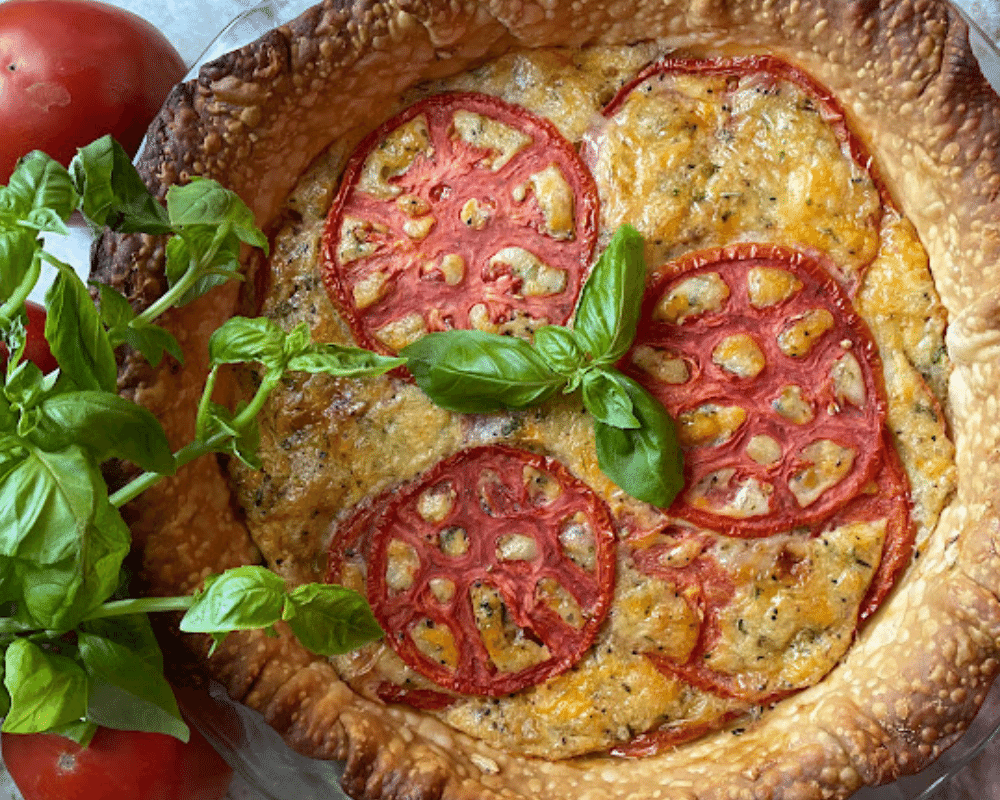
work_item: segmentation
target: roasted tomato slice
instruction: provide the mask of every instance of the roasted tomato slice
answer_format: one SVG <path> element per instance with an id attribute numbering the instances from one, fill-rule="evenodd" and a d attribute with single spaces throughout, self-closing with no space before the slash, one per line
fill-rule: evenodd
<path id="1" fill-rule="evenodd" d="M 777 556 L 766 568 L 772 575 L 764 582 L 787 587 L 772 598 L 768 587 L 763 588 L 776 625 L 761 627 L 759 620 L 746 618 L 746 630 L 742 613 L 735 625 L 727 607 L 741 591 L 739 579 L 729 574 L 713 556 L 711 538 L 705 533 L 689 532 L 675 533 L 670 543 L 637 550 L 632 554 L 637 567 L 645 574 L 669 580 L 696 609 L 702 622 L 697 643 L 683 663 L 652 652 L 646 655 L 662 672 L 674 675 L 699 688 L 752 705 L 767 705 L 800 690 L 804 684 L 788 683 L 791 674 L 759 672 L 752 657 L 741 660 L 745 668 L 731 671 L 712 669 L 712 654 L 727 627 L 738 627 L 743 634 L 773 639 L 778 632 L 789 639 L 788 649 L 796 649 L 796 631 L 780 627 L 781 592 L 793 603 L 817 581 L 808 574 L 815 569 L 822 584 L 833 582 L 833 591 L 844 593 L 833 601 L 833 611 L 849 611 L 844 630 L 835 637 L 841 646 L 885 599 L 912 553 L 914 531 L 909 515 L 909 488 L 904 469 L 888 441 L 874 479 L 831 518 L 802 537 L 786 537 L 778 541 Z M 820 630 L 807 625 L 798 652 L 807 651 Z M 677 560 L 663 557 L 686 548 L 691 560 L 679 567 L 671 565 Z M 834 614 L 824 611 L 821 600 L 817 606 L 817 618 L 835 626 Z M 827 564 L 817 564 L 816 554 L 842 548 Z M 823 676 L 798 676 L 806 686 Z M 869 527 L 874 522 L 875 528 L 866 533 L 859 526 Z"/>
<path id="2" fill-rule="evenodd" d="M 816 260 L 774 245 L 744 245 L 694 254 L 664 266 L 648 292 L 636 340 L 622 367 L 665 404 L 678 423 L 678 436 L 685 453 L 685 487 L 671 511 L 701 526 L 734 535 L 759 536 L 817 522 L 829 517 L 863 488 L 882 459 L 882 428 L 885 412 L 880 360 L 867 325 L 854 311 L 844 290 Z"/>
<path id="3" fill-rule="evenodd" d="M 453 328 L 516 332 L 549 323 L 562 324 L 570 318 L 597 238 L 597 194 L 593 179 L 570 143 L 547 121 L 495 97 L 474 93 L 434 95 L 407 108 L 364 139 L 350 158 L 325 228 L 323 275 L 329 293 L 345 311 L 359 344 L 394 353 L 426 332 Z"/>
<path id="4" fill-rule="evenodd" d="M 372 530 L 367 569 L 367 593 L 376 617 L 387 633 L 387 641 L 408 665 L 440 686 L 468 695 L 501 696 L 540 682 L 571 667 L 590 646 L 609 608 L 614 582 L 614 534 L 608 509 L 596 494 L 558 462 L 542 456 L 500 446 L 484 446 L 463 451 L 439 463 L 422 478 L 399 493 L 384 509 Z"/>

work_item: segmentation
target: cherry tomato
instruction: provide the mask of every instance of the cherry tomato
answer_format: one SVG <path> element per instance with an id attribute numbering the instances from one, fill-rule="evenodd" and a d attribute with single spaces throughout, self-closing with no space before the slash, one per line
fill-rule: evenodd
<path id="1" fill-rule="evenodd" d="M 58 364 L 51 352 L 47 341 L 44 336 L 44 330 L 46 315 L 45 309 L 41 306 L 30 301 L 25 304 L 28 320 L 26 335 L 27 339 L 23 357 L 35 364 L 46 374 L 58 368 Z M 6 364 L 8 356 L 7 347 L 0 342 L 0 363 Z"/>
<path id="2" fill-rule="evenodd" d="M 187 744 L 165 734 L 124 731 L 100 728 L 89 745 L 85 749 L 65 737 L 51 734 L 2 734 L 3 758 L 9 772 L 26 800 L 212 800 L 219 800 L 226 794 L 232 778 L 232 770 L 199 732 L 192 727 L 190 740 Z"/>
<path id="3" fill-rule="evenodd" d="M 392 497 L 372 527 L 367 571 L 368 599 L 393 648 L 408 665 L 438 685 L 467 695 L 498 696 L 531 686 L 568 669 L 589 649 L 609 608 L 614 582 L 614 533 L 609 511 L 597 495 L 555 459 L 496 445 L 471 448 L 442 461 L 420 479 Z M 427 693 L 405 692 L 395 697 L 383 687 L 379 695 L 424 707 L 439 707 L 447 700 Z"/>
<path id="4" fill-rule="evenodd" d="M 772 245 L 736 245 L 725 249 L 692 254 L 664 266 L 647 297 L 636 340 L 622 367 L 659 399 L 677 420 L 679 438 L 685 450 L 685 487 L 672 510 L 696 524 L 735 535 L 760 536 L 827 519 L 865 487 L 882 460 L 881 432 L 886 413 L 878 351 L 864 321 L 854 311 L 845 290 L 817 260 Z"/>
<path id="5" fill-rule="evenodd" d="M 187 71 L 182 59 L 167 39 L 148 22 L 124 9 L 85 0 L 12 0 L 3 3 L 0 15 L 0 129 L 4 130 L 0 150 L 0 183 L 6 183 L 19 158 L 35 149 L 42 150 L 65 165 L 75 156 L 76 149 L 109 132 L 131 153 L 135 152 L 151 120 L 173 86 Z"/>
<path id="6" fill-rule="evenodd" d="M 324 243 L 324 278 L 331 297 L 345 310 L 358 342 L 371 348 L 394 353 L 427 331 L 470 328 L 515 333 L 549 323 L 562 325 L 571 315 L 597 239 L 597 199 L 595 182 L 573 147 L 552 124 L 522 108 L 481 93 L 456 93 L 431 96 L 414 104 L 370 134 L 352 154 L 327 222 Z"/>

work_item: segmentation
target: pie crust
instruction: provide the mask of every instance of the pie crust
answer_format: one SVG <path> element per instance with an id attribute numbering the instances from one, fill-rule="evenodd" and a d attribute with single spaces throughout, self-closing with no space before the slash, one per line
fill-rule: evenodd
<path id="1" fill-rule="evenodd" d="M 1000 603 L 994 588 L 1000 562 L 1000 101 L 979 72 L 962 20 L 947 3 L 924 0 L 878 3 L 861 0 L 646 0 L 617 4 L 594 0 L 478 3 L 362 2 L 352 5 L 329 0 L 257 42 L 205 66 L 197 80 L 176 87 L 151 129 L 138 167 L 157 192 L 194 174 L 217 178 L 245 198 L 268 231 L 298 177 L 332 140 L 369 131 L 400 108 L 400 94 L 419 81 L 457 74 L 513 47 L 626 44 L 655 38 L 660 49 L 699 55 L 774 54 L 805 70 L 837 96 L 892 195 L 918 232 L 949 319 L 946 341 L 952 365 L 947 409 L 958 469 L 957 493 L 888 601 L 869 621 L 840 665 L 821 683 L 770 708 L 738 735 L 723 730 L 642 760 L 587 756 L 561 761 L 511 756 L 459 733 L 417 710 L 365 700 L 343 684 L 328 661 L 307 653 L 293 638 L 234 633 L 207 659 L 209 642 L 196 636 L 182 640 L 232 696 L 261 711 L 292 747 L 309 756 L 345 760 L 344 787 L 354 798 L 429 798 L 835 797 L 921 769 L 957 739 L 974 716 L 1000 666 Z M 142 497 L 129 511 L 152 593 L 192 592 L 209 573 L 261 560 L 231 497 L 227 475 L 215 460 L 205 458 Z M 207 370 L 205 344 L 211 331 L 240 308 L 239 287 L 230 285 L 166 318 L 187 358 L 153 372 L 136 356 L 126 356 L 121 369 L 122 391 L 156 411 L 179 446 L 193 435 L 193 413 Z M 141 306 L 164 289 L 162 242 L 150 237 L 105 235 L 94 252 L 94 277 L 117 286 Z"/>

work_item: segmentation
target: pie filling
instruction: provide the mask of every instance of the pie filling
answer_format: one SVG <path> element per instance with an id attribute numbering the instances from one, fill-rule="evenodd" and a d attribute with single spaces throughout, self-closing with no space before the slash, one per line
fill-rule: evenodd
<path id="1" fill-rule="evenodd" d="M 387 637 L 332 663 L 353 690 L 376 701 L 412 705 L 489 744 L 520 754 L 560 759 L 593 752 L 640 756 L 730 724 L 821 680 L 847 652 L 859 626 L 889 596 L 893 583 L 926 538 L 954 487 L 953 453 L 941 410 L 948 367 L 942 356 L 945 319 L 916 232 L 895 207 L 833 98 L 799 70 L 770 57 L 656 60 L 651 46 L 514 52 L 461 76 L 419 87 L 387 122 L 358 142 L 336 143 L 299 181 L 277 235 L 259 311 L 288 327 L 308 321 L 315 338 L 394 352 L 429 331 L 460 327 L 530 336 L 535 327 L 569 320 L 596 249 L 621 223 L 633 224 L 644 236 L 649 273 L 637 338 L 618 366 L 645 386 L 674 416 L 685 457 L 685 488 L 668 510 L 630 499 L 598 470 L 591 421 L 572 394 L 522 412 L 460 416 L 434 407 L 405 375 L 357 380 L 295 376 L 275 393 L 264 415 L 260 474 L 233 463 L 230 471 L 252 535 L 267 562 L 292 583 L 329 579 L 365 593 Z"/>

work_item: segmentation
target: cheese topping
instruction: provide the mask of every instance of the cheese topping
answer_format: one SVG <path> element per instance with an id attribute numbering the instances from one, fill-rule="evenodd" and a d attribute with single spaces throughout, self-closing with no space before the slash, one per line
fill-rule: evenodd
<path id="1" fill-rule="evenodd" d="M 574 396 L 561 396 L 526 412 L 467 417 L 433 407 L 413 384 L 392 376 L 362 381 L 294 375 L 273 394 L 262 420 L 261 473 L 231 463 L 236 491 L 254 541 L 269 564 L 293 585 L 324 579 L 328 543 L 353 510 L 471 444 L 497 441 L 553 455 L 606 499 L 619 533 L 617 574 L 612 608 L 595 644 L 571 670 L 513 695 L 496 698 L 463 697 L 433 714 L 467 734 L 499 748 L 543 758 L 565 758 L 624 744 L 643 730 L 709 728 L 754 704 L 692 685 L 663 666 L 685 663 L 710 624 L 713 638 L 704 666 L 751 697 L 814 685 L 849 648 L 859 609 L 881 559 L 886 520 L 842 524 L 811 538 L 792 531 L 750 540 L 695 529 L 620 493 L 598 469 L 592 421 Z M 880 349 L 888 399 L 888 426 L 909 478 L 918 540 L 927 536 L 954 487 L 954 455 L 943 412 L 949 367 L 942 343 L 946 319 L 912 225 L 881 205 L 871 176 L 854 162 L 803 89 L 782 81 L 702 75 L 666 76 L 631 94 L 611 119 L 595 126 L 603 104 L 655 54 L 652 44 L 632 48 L 515 52 L 447 81 L 424 85 L 413 95 L 468 89 L 490 92 L 548 118 L 572 141 L 588 148 L 600 192 L 602 239 L 624 221 L 643 232 L 650 270 L 681 253 L 743 241 L 772 242 L 822 253 L 850 279 L 860 281 L 856 302 Z M 311 167 L 289 199 L 288 223 L 275 236 L 261 312 L 288 329 L 307 321 L 316 340 L 350 344 L 349 328 L 330 302 L 316 271 L 323 225 L 346 155 L 340 143 Z M 767 433 L 742 436 L 746 411 L 705 399 L 677 421 L 684 446 L 740 446 L 757 465 L 779 462 L 784 442 Z M 408 220 L 426 220 L 429 211 L 394 188 L 391 180 L 434 151 L 420 117 L 397 129 L 364 164 L 361 190 L 394 200 Z M 473 593 L 476 622 L 498 671 L 515 671 L 546 657 L 530 632 L 511 620 L 496 589 L 484 581 Z M 331 661 L 348 684 L 375 702 L 382 682 L 441 691 L 380 642 Z M 660 323 L 692 326 L 723 307 L 730 289 L 710 271 L 683 280 L 655 312 Z M 837 485 L 855 454 L 830 438 L 805 445 L 792 483 L 803 506 Z M 685 490 L 690 497 L 725 491 L 732 517 L 766 513 L 774 487 L 721 469 Z M 483 167 L 501 170 L 525 143 L 481 117 L 455 115 L 455 137 L 487 153 Z M 538 197 L 548 236 L 567 233 L 560 176 L 542 170 L 515 189 Z M 800 282 L 785 269 L 751 269 L 746 288 L 753 308 L 769 309 L 800 292 Z M 846 349 L 826 375 L 838 404 L 871 404 L 858 377 L 857 354 Z M 559 291 L 560 276 L 520 249 L 496 261 L 532 291 Z M 410 632 L 422 654 L 452 668 L 459 662 L 455 639 L 446 627 L 425 619 Z M 643 349 L 632 354 L 638 366 L 668 383 L 685 384 L 697 367 L 665 350 Z M 591 573 L 595 570 L 594 533 L 579 520 L 566 519 L 557 537 L 564 555 Z M 809 388 L 790 380 L 770 403 L 791 424 L 805 424 L 828 410 L 815 408 Z M 711 352 L 716 365 L 738 379 L 760 366 L 751 336 L 721 343 Z M 793 358 L 808 359 L 809 342 L 825 331 L 822 313 L 788 322 L 778 335 Z M 372 253 L 368 240 L 380 233 L 368 222 L 344 219 L 340 258 L 344 264 Z M 582 614 L 567 587 L 541 577 L 535 595 L 573 626 Z M 415 552 L 400 541 L 391 545 L 386 578 L 400 592 L 415 580 Z M 443 520 L 456 498 L 445 484 L 420 498 L 418 513 L 426 520 Z M 344 554 L 341 582 L 364 592 L 367 568 L 361 542 Z M 422 270 L 428 279 L 461 282 L 467 265 L 445 251 Z M 426 323 L 418 314 L 380 331 L 394 351 L 420 334 Z M 497 545 L 512 565 L 539 545 L 526 531 L 513 529 Z M 470 552 L 468 532 L 452 527 L 436 543 L 443 555 L 459 559 Z M 555 502 L 553 488 L 527 474 L 524 483 L 539 504 Z M 436 577 L 428 590 L 441 604 L 454 600 L 455 584 Z M 360 290 L 361 301 L 378 302 L 384 277 L 376 276 Z M 485 305 L 473 314 L 474 325 L 497 330 Z M 255 380 L 246 372 L 247 395 Z"/>
<path id="2" fill-rule="evenodd" d="M 363 165 L 358 185 L 360 190 L 381 199 L 395 198 L 402 193 L 401 189 L 391 183 L 391 179 L 404 174 L 421 157 L 432 158 L 434 150 L 430 137 L 426 120 L 420 116 L 394 129 L 370 155 Z"/>

